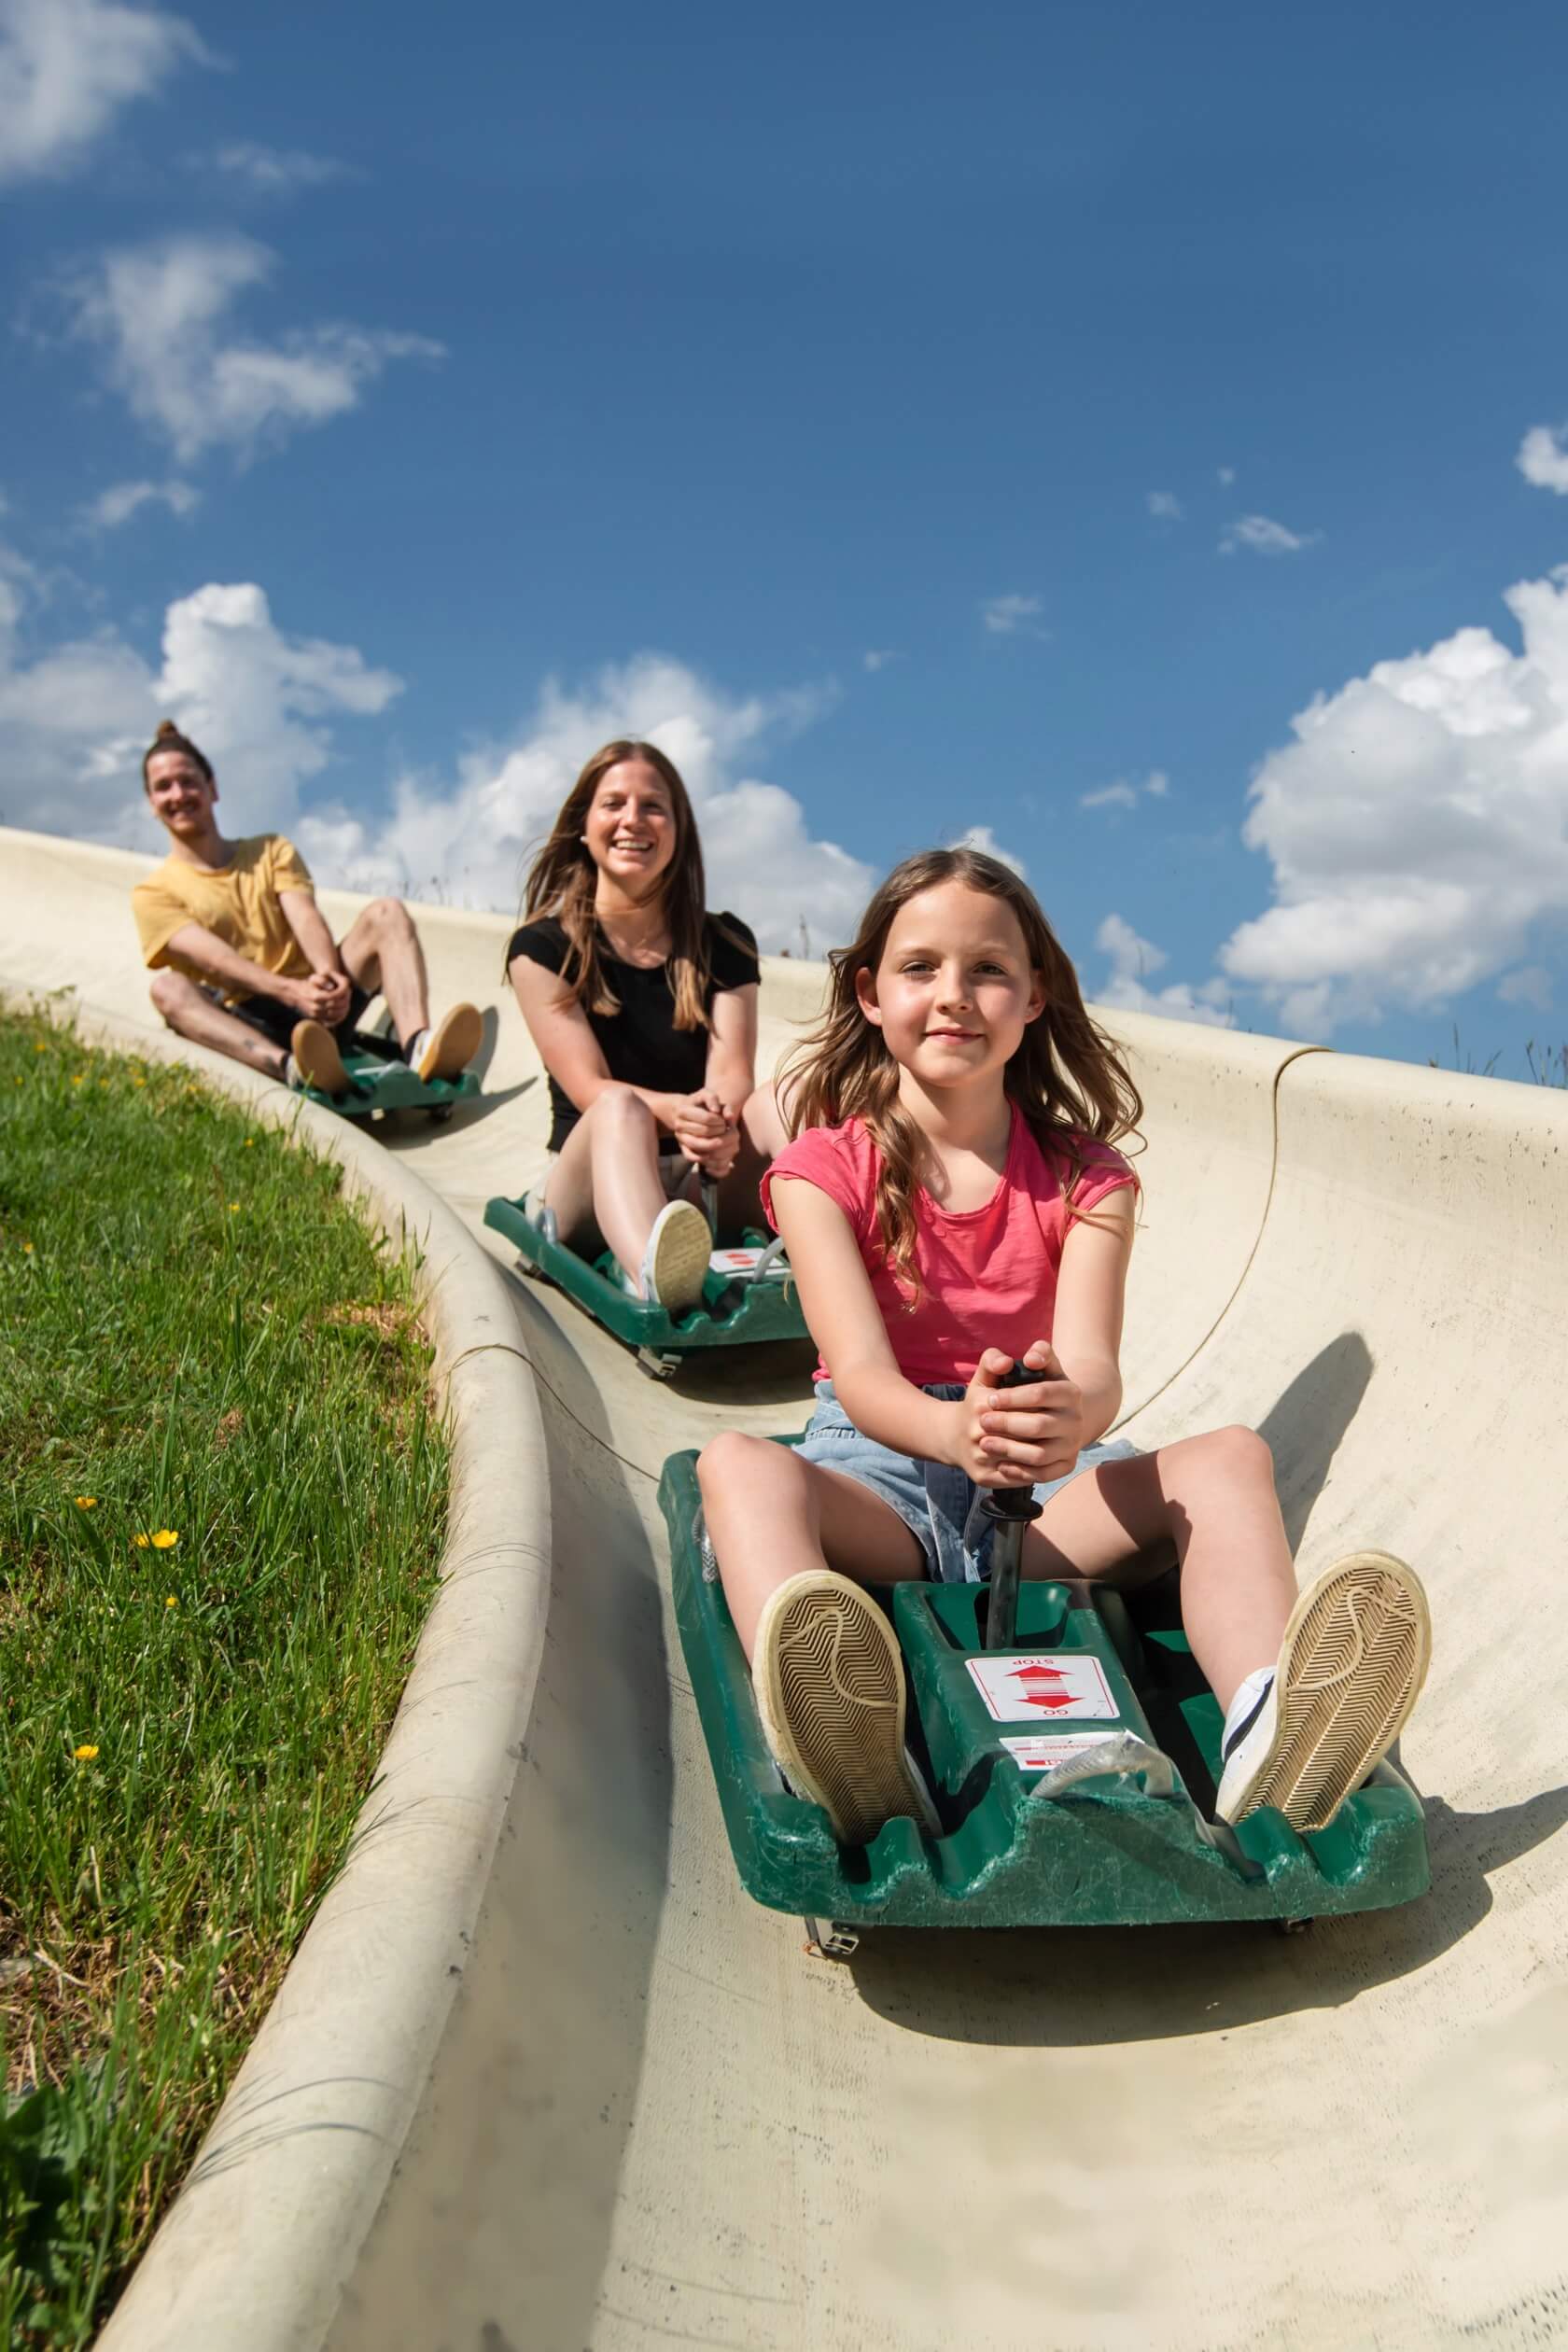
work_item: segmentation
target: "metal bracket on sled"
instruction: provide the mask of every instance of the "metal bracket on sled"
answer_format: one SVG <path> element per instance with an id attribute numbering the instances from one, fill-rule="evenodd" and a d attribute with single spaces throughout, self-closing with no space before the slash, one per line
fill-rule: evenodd
<path id="1" fill-rule="evenodd" d="M 808 1945 L 824 1958 L 841 1960 L 849 1958 L 858 1948 L 860 1940 L 858 1934 L 828 1919 L 805 1915 L 804 1921 L 808 1939 Z"/>

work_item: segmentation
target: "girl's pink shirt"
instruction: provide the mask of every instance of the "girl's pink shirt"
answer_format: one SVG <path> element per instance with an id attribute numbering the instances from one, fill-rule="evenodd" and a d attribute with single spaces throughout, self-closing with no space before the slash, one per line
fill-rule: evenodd
<path id="1" fill-rule="evenodd" d="M 986 1347 L 1000 1348 L 1016 1358 L 1035 1340 L 1051 1338 L 1058 1272 L 1069 1222 L 1062 1179 L 1027 1121 L 1015 1111 L 1006 1162 L 991 1199 L 976 1210 L 948 1212 L 921 1187 L 916 1195 L 916 1264 L 921 1280 L 918 1299 L 890 1273 L 874 1205 L 882 1155 L 860 1119 L 803 1132 L 777 1155 L 760 1185 L 764 1211 L 777 1230 L 771 1183 L 781 1176 L 813 1183 L 840 1207 L 853 1230 L 900 1371 L 914 1384 L 968 1383 Z M 1126 1159 L 1107 1145 L 1076 1136 L 1084 1166 L 1072 1200 L 1080 1212 L 1138 1180 Z M 829 1367 L 819 1362 L 816 1379 L 829 1379 Z"/>

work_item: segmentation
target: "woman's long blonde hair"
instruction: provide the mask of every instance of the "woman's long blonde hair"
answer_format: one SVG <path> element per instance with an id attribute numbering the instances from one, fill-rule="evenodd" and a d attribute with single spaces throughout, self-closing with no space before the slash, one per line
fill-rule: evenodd
<path id="1" fill-rule="evenodd" d="M 675 823 L 675 847 L 671 861 L 657 879 L 672 945 L 667 965 L 675 1004 L 674 1026 L 680 1031 L 710 1027 L 706 1007 L 710 973 L 705 948 L 706 884 L 701 848 L 689 797 L 676 765 L 655 745 L 634 739 L 615 739 L 590 757 L 557 814 L 551 833 L 534 860 L 525 888 L 523 918 L 553 915 L 567 933 L 567 955 L 559 977 L 570 1000 L 603 1016 L 622 1010 L 603 971 L 595 910 L 597 871 L 583 838 L 588 813 L 600 780 L 610 768 L 629 760 L 654 767 L 668 791 Z"/>
<path id="2" fill-rule="evenodd" d="M 778 1097 L 791 1132 L 861 1118 L 882 1156 L 875 1204 L 879 1231 L 893 1273 L 917 1290 L 915 1197 L 919 1183 L 924 1140 L 899 1099 L 899 1067 L 877 1027 L 866 1019 L 856 994 L 858 974 L 877 972 L 893 921 L 905 904 L 926 890 L 950 881 L 1005 902 L 1018 918 L 1030 965 L 1040 975 L 1047 1001 L 1005 1067 L 1004 1088 L 1049 1156 L 1062 1166 L 1068 1203 L 1085 1165 L 1080 1139 L 1112 1144 L 1137 1130 L 1142 1101 L 1116 1046 L 1088 1015 L 1072 965 L 1025 883 L 1003 862 L 971 848 L 924 850 L 900 863 L 874 894 L 852 946 L 831 953 L 829 1003 L 819 1025 L 797 1046 L 779 1075 Z"/>

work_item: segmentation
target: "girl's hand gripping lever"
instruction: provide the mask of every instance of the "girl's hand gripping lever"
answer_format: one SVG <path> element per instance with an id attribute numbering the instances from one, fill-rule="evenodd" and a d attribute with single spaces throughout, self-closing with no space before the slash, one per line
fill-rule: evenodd
<path id="1" fill-rule="evenodd" d="M 983 1645 L 988 1649 L 1006 1649 L 1015 1644 L 1022 1543 L 1025 1530 L 1042 1510 L 1029 1486 L 987 1489 L 979 1508 L 991 1524 L 989 1581 Z M 997 1384 L 1005 1388 L 1029 1384 L 1042 1377 L 1018 1364 Z"/>

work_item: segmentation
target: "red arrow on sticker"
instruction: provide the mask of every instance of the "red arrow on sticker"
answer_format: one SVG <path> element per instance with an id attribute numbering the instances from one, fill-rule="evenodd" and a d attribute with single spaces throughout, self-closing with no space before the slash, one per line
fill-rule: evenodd
<path id="1" fill-rule="evenodd" d="M 1073 1702 L 1073 1694 L 1066 1685 L 1067 1679 L 1059 1670 L 1048 1664 L 1031 1663 L 1014 1670 L 1010 1677 L 1022 1685 L 1022 1698 L 1030 1706 L 1046 1712 L 1071 1706 Z"/>

